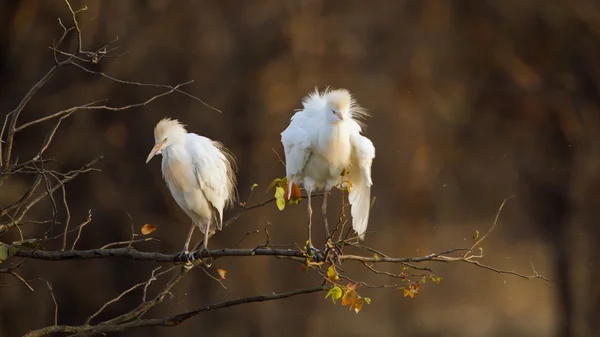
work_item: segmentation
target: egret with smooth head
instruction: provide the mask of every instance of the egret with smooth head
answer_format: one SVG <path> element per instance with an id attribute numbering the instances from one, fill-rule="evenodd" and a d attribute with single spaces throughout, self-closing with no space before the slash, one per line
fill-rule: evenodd
<path id="1" fill-rule="evenodd" d="M 317 89 L 303 99 L 304 109 L 297 112 L 292 116 L 290 124 L 281 134 L 281 140 L 285 151 L 286 173 L 289 184 L 302 184 L 308 193 L 308 248 L 313 249 L 311 238 L 311 219 L 312 215 L 311 194 L 318 190 L 324 190 L 322 209 L 327 239 L 330 237 L 326 214 L 327 204 L 327 196 L 332 188 L 340 183 L 341 175 L 344 170 L 348 172 L 347 177 L 351 184 L 341 184 L 349 187 L 349 200 L 353 222 L 353 227 L 362 241 L 367 228 L 370 208 L 371 166 L 376 153 L 372 142 L 362 135 L 361 120 L 369 114 L 359 106 L 348 90 L 344 89 L 331 90 L 327 89 L 321 93 Z"/>
<path id="2" fill-rule="evenodd" d="M 163 118 L 156 126 L 154 130 L 155 145 L 147 158 L 146 164 L 157 154 L 162 154 L 162 171 L 163 177 L 172 195 L 177 203 L 192 220 L 192 224 L 183 249 L 182 254 L 189 254 L 189 244 L 194 230 L 197 225 L 204 234 L 203 250 L 207 250 L 208 238 L 215 229 L 221 230 L 223 221 L 223 211 L 225 207 L 232 205 L 236 195 L 235 186 L 236 182 L 234 157 L 221 143 L 193 133 L 188 133 L 184 125 L 177 120 Z"/>

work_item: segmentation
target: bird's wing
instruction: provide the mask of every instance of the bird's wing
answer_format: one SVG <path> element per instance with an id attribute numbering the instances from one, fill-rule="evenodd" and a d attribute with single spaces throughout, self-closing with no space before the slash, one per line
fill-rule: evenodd
<path id="1" fill-rule="evenodd" d="M 220 143 L 216 142 L 204 137 L 192 133 L 188 133 L 186 143 L 186 148 L 191 155 L 195 173 L 199 186 L 205 197 L 216 211 L 215 218 L 217 221 L 216 225 L 219 231 L 222 227 L 223 210 L 226 206 L 230 205 L 235 197 L 235 176 L 233 159 Z"/>
<path id="2" fill-rule="evenodd" d="M 349 171 L 348 178 L 351 183 L 349 195 L 349 202 L 351 205 L 351 213 L 353 221 L 353 228 L 358 234 L 360 239 L 364 240 L 365 234 L 368 224 L 370 205 L 370 191 L 372 183 L 371 174 L 371 170 L 372 162 L 375 156 L 375 149 L 371 140 L 359 134 L 360 126 L 357 130 L 351 134 L 350 139 L 352 145 L 351 164 Z"/>
<path id="3" fill-rule="evenodd" d="M 284 147 L 286 171 L 287 180 L 290 185 L 296 181 L 297 177 L 301 176 L 302 172 L 311 153 L 311 147 L 310 121 L 312 116 L 307 113 L 305 109 L 296 113 L 291 119 L 290 125 L 281 133 L 281 141 Z M 290 194 L 291 192 L 292 188 L 288 188 Z"/>

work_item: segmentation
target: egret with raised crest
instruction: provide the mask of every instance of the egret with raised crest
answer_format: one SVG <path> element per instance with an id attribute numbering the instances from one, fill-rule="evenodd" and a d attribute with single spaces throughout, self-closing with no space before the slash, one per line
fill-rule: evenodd
<path id="1" fill-rule="evenodd" d="M 290 185 L 288 191 L 292 191 L 291 184 L 303 185 L 308 195 L 308 248 L 314 250 L 311 238 L 311 221 L 312 215 L 311 194 L 319 190 L 324 190 L 322 209 L 327 239 L 330 235 L 327 220 L 327 196 L 332 188 L 336 186 L 348 187 L 353 228 L 363 241 L 368 224 L 370 207 L 371 171 L 372 162 L 375 156 L 375 149 L 373 143 L 361 134 L 363 125 L 362 120 L 369 114 L 356 101 L 349 91 L 345 89 L 319 91 L 317 89 L 304 98 L 302 103 L 304 108 L 293 115 L 289 125 L 281 134 L 281 141 L 284 147 L 287 180 Z M 347 181 L 339 185 L 343 172 L 347 172 Z"/>

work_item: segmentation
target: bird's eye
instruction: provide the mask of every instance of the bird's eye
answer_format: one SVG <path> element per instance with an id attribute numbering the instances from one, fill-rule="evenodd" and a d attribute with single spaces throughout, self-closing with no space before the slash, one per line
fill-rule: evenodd
<path id="1" fill-rule="evenodd" d="M 331 113 L 336 114 L 336 111 L 334 110 L 331 111 L 333 112 Z"/>

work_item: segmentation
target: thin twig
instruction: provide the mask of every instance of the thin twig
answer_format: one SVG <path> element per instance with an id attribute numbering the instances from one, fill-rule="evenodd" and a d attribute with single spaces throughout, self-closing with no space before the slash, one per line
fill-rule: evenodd
<path id="1" fill-rule="evenodd" d="M 92 215 L 91 210 L 88 210 L 88 216 L 78 227 L 78 232 L 76 237 L 72 245 L 71 251 L 72 250 L 74 250 L 77 243 L 80 238 L 83 227 L 90 223 L 92 220 Z"/>
<path id="2" fill-rule="evenodd" d="M 32 292 L 34 291 L 34 290 L 31 285 L 16 272 L 13 270 L 9 270 L 8 273 L 12 275 L 16 278 L 22 283 Z"/>
<path id="3" fill-rule="evenodd" d="M 54 324 L 55 326 L 58 325 L 58 304 L 54 293 L 53 288 L 50 282 L 44 279 L 40 279 L 45 282 L 50 292 L 50 294 L 54 303 L 55 307 L 54 316 Z"/>
<path id="4" fill-rule="evenodd" d="M 66 189 L 64 185 L 62 185 L 62 187 L 63 201 L 66 213 L 66 220 L 65 227 L 63 233 L 63 242 L 61 248 L 64 251 L 66 249 L 67 241 L 67 236 L 71 217 L 70 210 L 67 200 L 66 195 Z"/>
<path id="5" fill-rule="evenodd" d="M 138 239 L 125 241 L 113 242 L 107 244 L 101 247 L 100 249 L 105 249 L 116 246 L 121 245 L 126 245 L 131 248 L 132 243 L 155 241 L 160 242 L 160 240 L 152 237 L 148 237 L 146 238 Z"/>
<path id="6" fill-rule="evenodd" d="M 484 235 L 476 241 L 473 245 L 463 256 L 463 258 L 466 258 L 480 243 L 486 239 L 489 235 L 497 226 L 499 218 L 503 208 L 508 200 L 516 196 L 512 195 L 506 198 L 505 198 L 498 209 L 496 214 L 495 219 L 492 225 L 488 230 L 485 235 Z"/>
<path id="7" fill-rule="evenodd" d="M 89 325 L 92 319 L 96 317 L 106 309 L 109 305 L 114 303 L 118 301 L 123 297 L 134 290 L 143 286 L 148 282 L 146 281 L 142 282 L 141 282 L 134 285 L 128 289 L 122 292 L 116 297 L 110 300 L 105 303 L 94 313 L 86 319 L 85 324 L 85 325 Z"/>
<path id="8" fill-rule="evenodd" d="M 77 67 L 85 72 L 103 77 L 117 83 L 132 85 L 149 87 L 153 87 L 169 89 L 174 88 L 170 85 L 152 84 L 144 83 L 133 81 L 129 81 L 116 78 L 106 74 L 102 72 L 93 71 L 79 64 L 73 62 L 70 65 Z M 175 91 L 199 102 L 208 108 L 220 113 L 222 113 L 222 111 L 210 105 L 198 97 L 177 88 Z"/>

